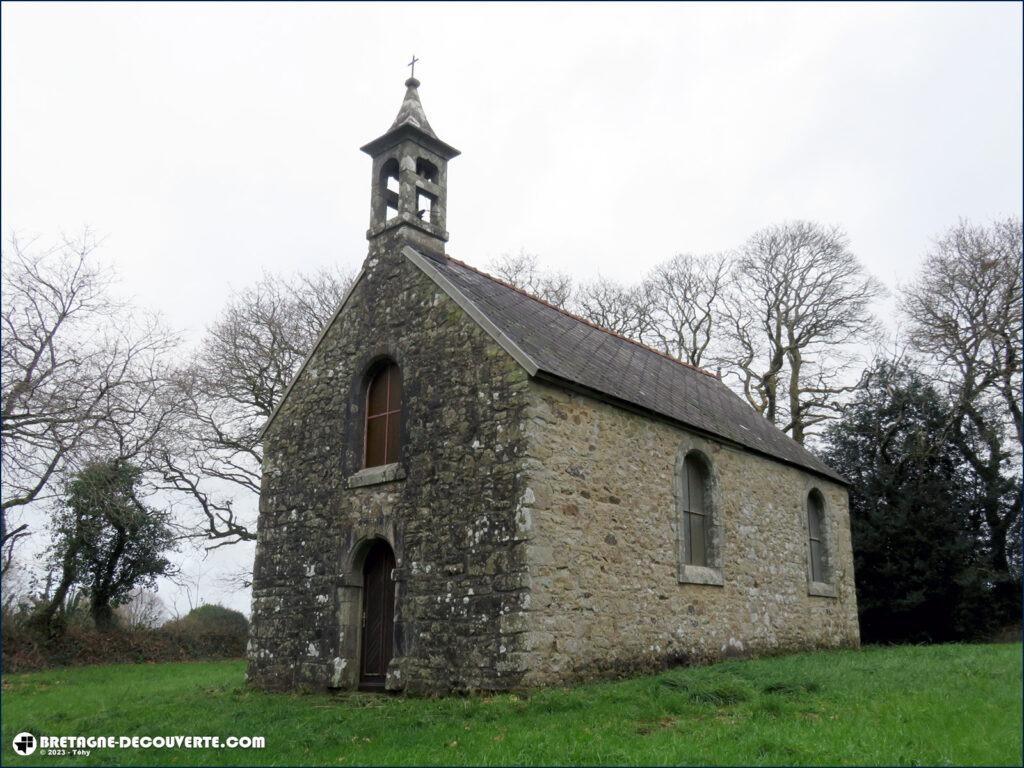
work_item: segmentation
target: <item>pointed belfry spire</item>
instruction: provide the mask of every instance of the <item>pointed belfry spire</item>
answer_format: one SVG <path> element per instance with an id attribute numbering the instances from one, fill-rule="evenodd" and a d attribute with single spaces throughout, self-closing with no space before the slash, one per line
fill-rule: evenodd
<path id="1" fill-rule="evenodd" d="M 443 254 L 448 235 L 446 228 L 446 198 L 447 162 L 459 154 L 458 150 L 439 139 L 427 120 L 418 92 L 420 81 L 412 76 L 405 81 L 406 93 L 396 119 L 386 133 L 360 148 L 374 159 L 371 186 L 371 221 L 367 236 L 371 241 L 385 234 L 398 233 L 429 254 Z"/>
<path id="2" fill-rule="evenodd" d="M 409 77 L 405 82 L 407 89 L 404 99 L 398 114 L 389 131 L 392 131 L 403 125 L 410 125 L 420 129 L 433 138 L 437 138 L 426 117 L 418 92 L 420 81 L 413 77 Z"/>

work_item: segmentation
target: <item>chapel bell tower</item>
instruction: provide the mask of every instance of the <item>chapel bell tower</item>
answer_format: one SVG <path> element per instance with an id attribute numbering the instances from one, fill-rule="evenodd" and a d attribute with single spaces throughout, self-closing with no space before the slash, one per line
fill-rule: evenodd
<path id="1" fill-rule="evenodd" d="M 448 235 L 446 221 L 447 162 L 461 153 L 437 137 L 426 118 L 418 93 L 419 82 L 414 76 L 405 81 L 407 90 L 396 120 L 385 134 L 360 148 L 373 158 L 370 226 L 366 237 L 371 240 L 393 231 L 400 233 L 427 252 L 443 254 Z"/>

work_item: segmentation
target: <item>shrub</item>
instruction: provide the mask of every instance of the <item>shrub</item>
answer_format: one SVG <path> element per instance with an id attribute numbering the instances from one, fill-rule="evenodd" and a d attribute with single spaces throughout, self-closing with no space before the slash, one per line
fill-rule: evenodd
<path id="1" fill-rule="evenodd" d="M 202 660 L 239 657 L 244 656 L 249 622 L 241 613 L 219 606 L 203 606 L 180 619 L 169 622 L 157 629 L 141 628 L 123 629 L 101 632 L 81 621 L 69 621 L 63 631 L 55 634 L 39 630 L 20 613 L 5 611 L 2 629 L 3 672 L 16 672 L 88 664 Z"/>
<path id="2" fill-rule="evenodd" d="M 192 626 L 201 631 L 218 633 L 247 635 L 249 627 L 249 622 L 241 612 L 215 604 L 207 604 L 198 607 L 189 612 L 185 617 L 165 624 L 165 628 L 171 625 L 185 625 Z"/>
<path id="3" fill-rule="evenodd" d="M 181 643 L 193 649 L 195 653 L 228 656 L 244 656 L 248 636 L 249 622 L 241 612 L 218 605 L 212 604 L 197 607 L 184 617 L 165 623 L 159 630 L 174 637 Z"/>

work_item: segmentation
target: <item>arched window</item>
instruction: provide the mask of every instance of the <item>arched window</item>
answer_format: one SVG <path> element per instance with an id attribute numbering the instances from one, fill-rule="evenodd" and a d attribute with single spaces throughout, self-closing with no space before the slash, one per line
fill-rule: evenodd
<path id="1" fill-rule="evenodd" d="M 395 363 L 386 363 L 375 370 L 367 387 L 364 461 L 364 467 L 368 468 L 398 462 L 400 446 L 401 399 L 402 395 L 400 371 Z"/>
<path id="2" fill-rule="evenodd" d="M 439 175 L 437 166 L 422 157 L 416 159 L 416 174 L 432 183 L 437 183 Z"/>
<path id="3" fill-rule="evenodd" d="M 807 504 L 808 534 L 809 544 L 810 574 L 812 582 L 827 582 L 826 569 L 825 528 L 824 511 L 824 503 L 820 493 L 816 490 L 812 490 L 808 495 Z"/>
<path id="4" fill-rule="evenodd" d="M 684 564 L 705 567 L 709 565 L 711 524 L 707 496 L 707 472 L 704 464 L 697 455 L 687 455 L 684 461 L 683 494 L 683 514 Z"/>
<path id="5" fill-rule="evenodd" d="M 680 583 L 724 586 L 723 557 L 724 540 L 722 510 L 719 500 L 717 476 L 709 456 L 714 447 L 706 441 L 692 436 L 684 436 L 676 456 L 673 488 L 676 505 L 675 525 L 677 534 L 678 568 L 678 579 Z"/>
<path id="6" fill-rule="evenodd" d="M 388 221 L 397 215 L 400 201 L 400 168 L 398 160 L 390 157 L 381 167 L 379 184 L 381 200 L 384 208 L 380 211 L 384 221 Z"/>

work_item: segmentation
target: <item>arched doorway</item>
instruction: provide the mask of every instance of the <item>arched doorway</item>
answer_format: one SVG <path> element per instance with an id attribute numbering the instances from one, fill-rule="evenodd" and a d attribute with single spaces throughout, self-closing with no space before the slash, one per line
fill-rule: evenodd
<path id="1" fill-rule="evenodd" d="M 366 555 L 363 566 L 363 591 L 360 675 L 359 688 L 382 691 L 385 683 L 387 668 L 392 656 L 394 631 L 394 584 L 392 573 L 395 567 L 395 557 L 392 549 L 387 542 L 379 539 L 374 541 Z"/>

